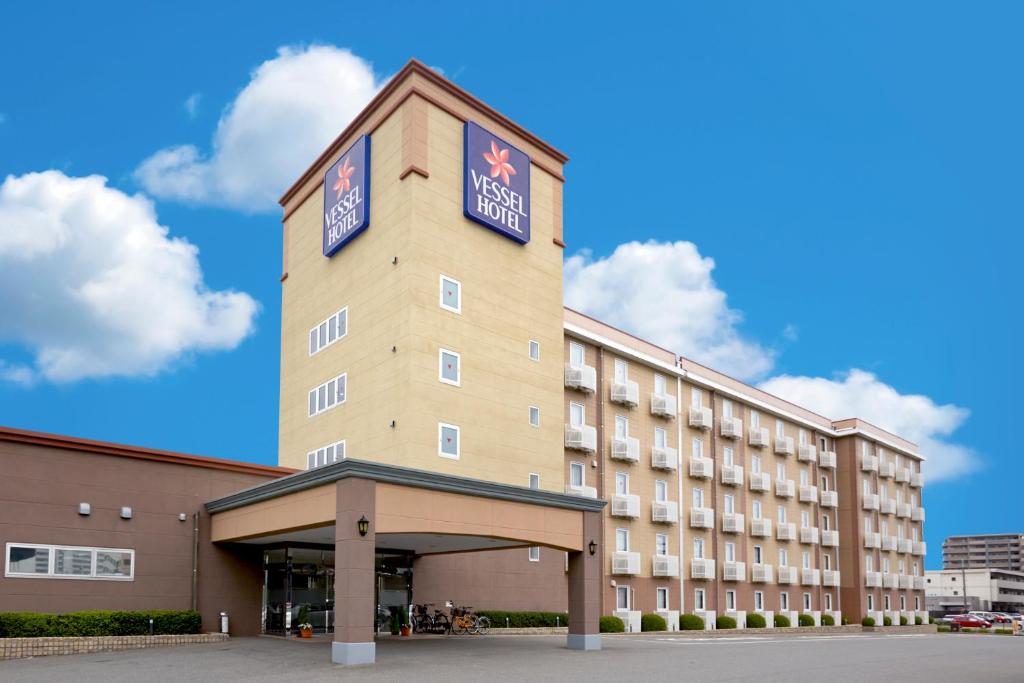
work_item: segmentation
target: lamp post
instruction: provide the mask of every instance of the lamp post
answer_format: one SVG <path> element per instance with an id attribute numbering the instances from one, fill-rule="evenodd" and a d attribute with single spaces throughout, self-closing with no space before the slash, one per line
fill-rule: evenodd
<path id="1" fill-rule="evenodd" d="M 967 594 L 966 577 L 965 566 L 966 560 L 961 558 L 960 565 L 961 563 L 962 585 L 961 589 L 963 594 L 964 610 L 965 615 L 969 610 Z"/>

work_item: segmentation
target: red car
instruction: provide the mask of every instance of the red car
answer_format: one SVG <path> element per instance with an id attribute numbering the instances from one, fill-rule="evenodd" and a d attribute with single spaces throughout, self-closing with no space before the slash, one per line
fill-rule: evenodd
<path id="1" fill-rule="evenodd" d="M 955 615 L 948 618 L 950 624 L 953 630 L 959 630 L 962 628 L 991 628 L 992 624 L 988 621 L 974 615 L 965 614 Z"/>

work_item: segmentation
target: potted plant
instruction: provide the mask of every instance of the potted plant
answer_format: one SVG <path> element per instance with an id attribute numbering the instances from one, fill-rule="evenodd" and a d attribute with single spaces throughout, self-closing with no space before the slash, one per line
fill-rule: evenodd
<path id="1" fill-rule="evenodd" d="M 402 622 L 401 615 L 397 609 L 392 612 L 391 627 L 390 629 L 391 635 L 395 636 L 399 635 L 402 627 Z"/>
<path id="2" fill-rule="evenodd" d="M 298 612 L 298 623 L 297 627 L 301 638 L 312 638 L 313 627 L 309 620 L 309 609 L 308 605 L 301 605 Z"/>
<path id="3" fill-rule="evenodd" d="M 400 636 L 407 637 L 411 635 L 411 626 L 408 619 L 407 612 L 407 608 L 404 606 L 400 608 L 400 618 L 401 622 L 400 631 Z"/>

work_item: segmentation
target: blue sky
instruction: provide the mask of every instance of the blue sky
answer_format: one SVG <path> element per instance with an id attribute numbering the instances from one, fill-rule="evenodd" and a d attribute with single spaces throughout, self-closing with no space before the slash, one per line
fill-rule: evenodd
<path id="1" fill-rule="evenodd" d="M 610 286 L 636 284 L 633 301 L 641 301 L 659 283 L 636 273 L 664 273 L 678 303 L 679 321 L 654 327 L 622 308 L 593 312 L 795 398 L 899 426 L 936 449 L 947 477 L 927 487 L 929 566 L 936 566 L 946 534 L 1022 530 L 1024 514 L 998 497 L 1018 493 L 1024 469 L 1012 448 L 1021 383 L 1019 269 L 1024 102 L 1018 76 L 1024 53 L 1016 31 L 1024 17 L 1017 4 L 885 3 L 729 3 L 592 7 L 584 17 L 569 3 L 448 4 L 444 3 L 306 4 L 299 13 L 252 1 L 243 12 L 210 3 L 69 5 L 60 10 L 23 4 L 6 9 L 0 35 L 0 176 L 8 176 L 0 200 L 0 283 L 0 424 L 261 462 L 276 460 L 281 214 L 256 202 L 225 202 L 159 184 L 138 169 L 157 152 L 185 144 L 208 156 L 216 127 L 260 65 L 317 45 L 347 49 L 370 65 L 371 89 L 414 55 L 569 154 L 565 211 L 570 304 L 593 308 L 583 285 L 605 275 Z M 130 218 L 145 249 L 120 253 L 121 263 L 172 269 L 183 281 L 152 295 L 180 303 L 188 315 L 150 318 L 151 305 L 97 322 L 70 308 L 59 283 L 106 257 L 121 224 L 93 216 L 88 207 Z M 73 257 L 27 262 L 21 255 L 56 219 L 27 211 L 39 197 L 65 205 L 60 231 Z M 274 148 L 245 165 L 245 177 L 273 178 L 282 171 Z M 166 323 L 179 337 L 157 355 L 136 349 Z M 90 302 L 119 303 L 118 289 L 101 289 Z M 351 113 L 324 94 L 342 129 Z M 197 255 L 161 234 L 156 223 L 199 249 Z M 163 253 L 157 266 L 133 254 Z M 85 185 L 79 180 L 96 173 L 109 179 Z M 279 148 L 292 138 L 285 120 Z M 43 353 L 58 340 L 61 354 Z"/>

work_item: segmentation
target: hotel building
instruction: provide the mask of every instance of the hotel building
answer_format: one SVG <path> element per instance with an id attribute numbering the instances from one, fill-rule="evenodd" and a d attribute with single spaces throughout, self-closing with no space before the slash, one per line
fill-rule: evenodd
<path id="1" fill-rule="evenodd" d="M 943 543 L 943 568 L 947 570 L 961 569 L 990 568 L 1024 572 L 1024 534 L 982 534 L 980 535 L 950 536 Z"/>

